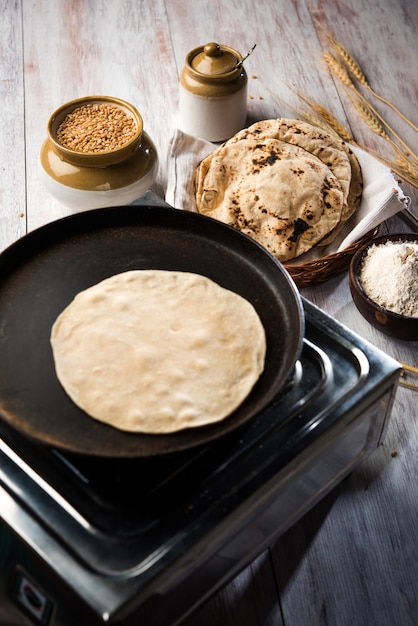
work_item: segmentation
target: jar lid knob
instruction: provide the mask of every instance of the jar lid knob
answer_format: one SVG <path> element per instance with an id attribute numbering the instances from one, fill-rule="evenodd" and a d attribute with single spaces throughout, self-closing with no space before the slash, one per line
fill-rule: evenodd
<path id="1" fill-rule="evenodd" d="M 220 45 L 216 43 L 212 42 L 211 42 L 207 44 L 206 44 L 203 49 L 205 54 L 210 57 L 217 57 L 223 55 L 222 50 Z"/>
<path id="2" fill-rule="evenodd" d="M 210 42 L 194 50 L 187 56 L 191 67 L 202 74 L 208 76 L 218 76 L 229 73 L 235 70 L 242 59 L 240 53 L 231 48 L 219 44 L 214 42 Z"/>

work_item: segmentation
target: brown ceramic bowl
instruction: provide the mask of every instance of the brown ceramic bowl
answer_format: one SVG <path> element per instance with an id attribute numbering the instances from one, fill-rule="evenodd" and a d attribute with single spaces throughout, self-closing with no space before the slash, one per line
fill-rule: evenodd
<path id="1" fill-rule="evenodd" d="M 410 234 L 402 233 L 383 236 L 377 238 L 359 250 L 353 257 L 350 264 L 349 273 L 349 284 L 352 297 L 357 308 L 366 320 L 382 333 L 401 340 L 414 341 L 418 341 L 418 317 L 407 316 L 395 313 L 386 309 L 378 304 L 365 294 L 360 282 L 359 276 L 363 259 L 369 248 L 373 245 L 383 244 L 388 241 L 397 242 L 414 242 L 418 243 L 418 234 Z"/>
<path id="2" fill-rule="evenodd" d="M 130 157 L 136 150 L 141 141 L 141 137 L 143 132 L 143 121 L 142 117 L 136 108 L 131 104 L 123 100 L 117 98 L 106 96 L 88 96 L 65 103 L 52 114 L 48 122 L 47 129 L 49 139 L 54 149 L 60 157 L 68 162 L 78 165 L 92 167 L 101 167 L 119 163 Z M 87 105 L 94 105 L 96 104 L 110 105 L 121 110 L 126 114 L 134 119 L 136 127 L 136 132 L 134 136 L 120 148 L 98 152 L 82 152 L 71 149 L 60 144 L 57 137 L 57 131 L 60 125 L 68 114 L 81 107 Z"/>

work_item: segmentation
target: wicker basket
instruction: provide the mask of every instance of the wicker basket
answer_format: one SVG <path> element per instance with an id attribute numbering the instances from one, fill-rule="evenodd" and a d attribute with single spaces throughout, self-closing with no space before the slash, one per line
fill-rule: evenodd
<path id="1" fill-rule="evenodd" d="M 378 226 L 342 251 L 322 257 L 309 262 L 293 265 L 283 264 L 299 288 L 310 286 L 324 282 L 341 274 L 347 270 L 350 264 L 351 259 L 358 250 L 376 237 L 380 228 Z"/>

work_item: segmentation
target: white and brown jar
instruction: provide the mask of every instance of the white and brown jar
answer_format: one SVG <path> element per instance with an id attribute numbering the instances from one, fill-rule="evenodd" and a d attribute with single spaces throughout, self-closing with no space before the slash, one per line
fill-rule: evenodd
<path id="1" fill-rule="evenodd" d="M 242 64 L 243 58 L 241 54 L 232 48 L 212 42 L 194 49 L 186 55 L 185 65 L 180 75 L 179 122 L 180 129 L 189 134 L 215 142 L 221 142 L 231 137 L 245 126 L 247 113 L 247 74 Z"/>
<path id="2" fill-rule="evenodd" d="M 87 96 L 66 103 L 53 113 L 48 122 L 48 135 L 40 150 L 39 169 L 40 178 L 46 188 L 58 201 L 76 212 L 91 209 L 128 204 L 136 200 L 147 192 L 156 179 L 158 167 L 158 157 L 156 148 L 152 140 L 144 130 L 142 116 L 133 105 L 123 100 L 107 96 Z"/>

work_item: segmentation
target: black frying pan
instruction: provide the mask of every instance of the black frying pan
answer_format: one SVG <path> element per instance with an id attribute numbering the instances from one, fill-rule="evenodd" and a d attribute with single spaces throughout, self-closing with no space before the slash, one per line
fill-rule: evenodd
<path id="1" fill-rule="evenodd" d="M 303 310 L 300 297 L 289 275 L 275 259 L 253 240 L 213 219 L 164 206 L 125 206 L 84 212 L 51 223 L 30 233 L 5 250 L 0 257 L 0 416 L 14 428 L 39 442 L 79 454 L 107 457 L 143 457 L 178 451 L 202 444 L 228 433 L 259 413 L 279 392 L 288 378 L 301 350 L 304 328 Z M 92 419 L 70 401 L 56 377 L 49 339 L 52 323 L 78 292 L 114 274 L 129 270 L 150 268 L 187 271 L 203 274 L 248 299 L 255 307 L 264 325 L 267 337 L 267 352 L 265 370 L 249 396 L 231 416 L 218 424 L 167 435 L 147 435 L 126 433 Z"/>

